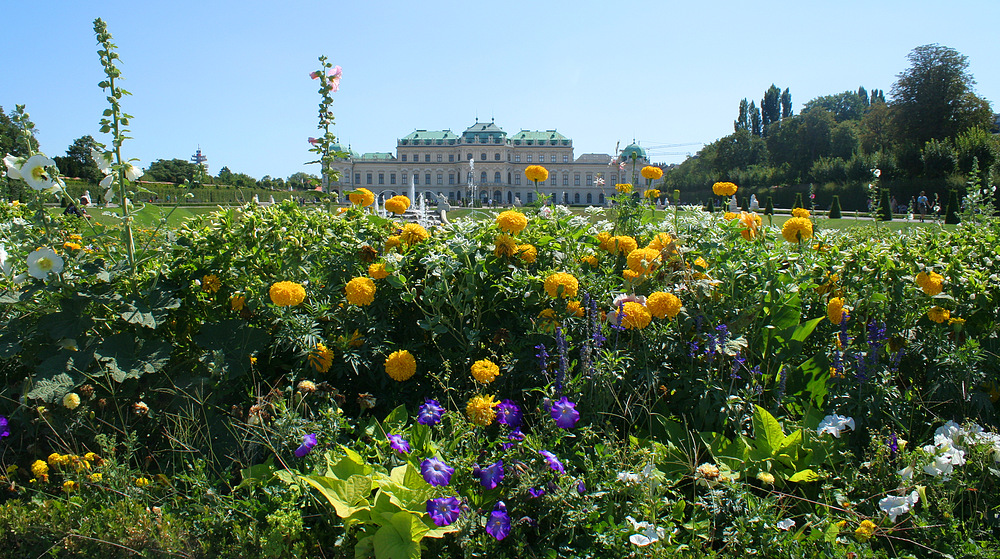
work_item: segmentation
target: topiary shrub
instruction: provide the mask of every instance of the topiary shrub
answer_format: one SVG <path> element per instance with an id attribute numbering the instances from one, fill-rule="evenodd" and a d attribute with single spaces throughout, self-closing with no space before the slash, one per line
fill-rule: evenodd
<path id="1" fill-rule="evenodd" d="M 945 224 L 956 224 L 960 223 L 960 219 L 958 215 L 959 208 L 957 192 L 952 188 L 949 193 L 945 219 Z"/>
<path id="2" fill-rule="evenodd" d="M 706 211 L 710 213 L 714 213 L 714 200 L 710 199 L 706 207 Z"/>
<path id="3" fill-rule="evenodd" d="M 831 206 L 830 211 L 829 209 L 828 217 L 832 219 L 840 219 L 842 216 L 841 207 L 839 199 L 839 195 L 833 195 Z"/>
<path id="4" fill-rule="evenodd" d="M 773 199 L 769 194 L 765 207 L 764 212 L 765 215 L 772 216 L 774 212 Z"/>
<path id="5" fill-rule="evenodd" d="M 885 221 L 890 221 L 893 219 L 892 214 L 892 210 L 889 199 L 889 189 L 881 189 L 880 204 L 878 210 L 878 219 Z"/>

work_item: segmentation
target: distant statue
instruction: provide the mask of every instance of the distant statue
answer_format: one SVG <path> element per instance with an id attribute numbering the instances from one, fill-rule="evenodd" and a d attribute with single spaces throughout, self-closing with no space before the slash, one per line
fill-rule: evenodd
<path id="1" fill-rule="evenodd" d="M 757 199 L 755 194 L 752 194 L 750 200 L 750 210 L 755 212 L 759 210 L 759 203 Z"/>
<path id="2" fill-rule="evenodd" d="M 271 195 L 269 201 L 269 205 L 274 205 L 275 203 L 275 199 L 274 199 L 273 195 Z M 735 200 L 735 197 L 734 198 Z"/>
<path id="3" fill-rule="evenodd" d="M 514 201 L 514 207 L 522 207 L 523 205 L 521 200 L 519 196 L 515 196 Z"/>
<path id="4" fill-rule="evenodd" d="M 259 206 L 260 204 L 259 195 L 255 193 L 252 199 L 253 204 Z"/>
<path id="5" fill-rule="evenodd" d="M 734 195 L 730 198 L 729 205 L 729 211 L 733 213 L 736 213 L 738 209 L 738 205 L 736 196 Z"/>
<path id="6" fill-rule="evenodd" d="M 449 201 L 447 197 L 440 193 L 436 194 L 437 200 L 437 210 L 441 210 L 448 211 L 452 209 Z"/>

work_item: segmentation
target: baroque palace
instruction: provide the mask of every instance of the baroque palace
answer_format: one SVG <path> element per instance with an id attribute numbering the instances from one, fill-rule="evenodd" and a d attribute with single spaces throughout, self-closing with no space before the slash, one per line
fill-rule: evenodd
<path id="1" fill-rule="evenodd" d="M 412 183 L 417 193 L 443 195 L 453 204 L 465 204 L 475 197 L 494 204 L 515 204 L 516 199 L 525 204 L 535 201 L 535 185 L 524 177 L 524 169 L 531 164 L 543 165 L 549 172 L 548 180 L 538 184 L 538 192 L 562 204 L 604 205 L 606 200 L 615 193 L 615 183 L 632 181 L 633 153 L 636 175 L 642 166 L 649 164 L 646 151 L 635 143 L 629 145 L 616 158 L 606 154 L 584 154 L 574 157 L 572 141 L 555 130 L 537 131 L 523 130 L 510 136 L 493 122 L 483 123 L 477 121 L 460 135 L 448 130 L 417 130 L 398 140 L 395 154 L 388 152 L 357 153 L 334 144 L 333 148 L 349 154 L 333 165 L 340 174 L 339 180 L 330 184 L 332 190 L 343 191 L 364 187 L 381 197 L 408 192 Z"/>

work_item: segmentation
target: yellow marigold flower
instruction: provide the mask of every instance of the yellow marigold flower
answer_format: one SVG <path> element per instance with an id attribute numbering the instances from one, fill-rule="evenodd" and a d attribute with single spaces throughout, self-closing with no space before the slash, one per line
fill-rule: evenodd
<path id="1" fill-rule="evenodd" d="M 567 314 L 578 317 L 584 317 L 585 312 L 581 305 L 580 301 L 568 301 L 566 309 Z"/>
<path id="2" fill-rule="evenodd" d="M 527 180 L 535 182 L 542 182 L 548 179 L 548 170 L 540 165 L 528 165 L 525 170 L 525 175 Z"/>
<path id="3" fill-rule="evenodd" d="M 150 485 L 151 481 L 147 478 L 143 477 L 138 477 L 140 478 L 136 478 L 134 483 L 138 487 L 145 487 Z"/>
<path id="4" fill-rule="evenodd" d="M 759 472 L 756 477 L 762 482 L 769 485 L 773 485 L 775 482 L 775 478 L 772 473 L 766 472 Z"/>
<path id="5" fill-rule="evenodd" d="M 537 323 L 540 330 L 546 333 L 553 333 L 560 324 L 557 319 L 557 314 L 553 309 L 549 308 L 541 310 L 537 317 Z"/>
<path id="6" fill-rule="evenodd" d="M 949 326 L 950 325 L 956 324 L 960 325 L 964 325 L 966 321 L 964 318 L 956 317 L 952 317 L 948 319 Z"/>
<path id="7" fill-rule="evenodd" d="M 511 234 L 519 234 L 527 225 L 527 219 L 525 215 L 519 212 L 511 210 L 507 210 L 499 214 L 496 219 L 496 223 L 501 231 Z"/>
<path id="8" fill-rule="evenodd" d="M 580 258 L 580 262 L 587 264 L 592 267 L 599 267 L 599 261 L 596 255 L 589 255 Z"/>
<path id="9" fill-rule="evenodd" d="M 862 542 L 865 542 L 873 536 L 878 525 L 867 519 L 862 521 L 855 531 L 855 535 L 856 539 Z"/>
<path id="10" fill-rule="evenodd" d="M 345 213 L 350 209 L 347 207 L 338 207 L 337 210 L 337 215 Z"/>
<path id="11" fill-rule="evenodd" d="M 207 292 L 216 293 L 220 290 L 221 286 L 221 281 L 216 274 L 210 274 L 203 276 L 202 281 L 202 289 Z"/>
<path id="12" fill-rule="evenodd" d="M 305 289 L 301 284 L 289 281 L 281 281 L 272 285 L 269 290 L 269 295 L 272 302 L 278 306 L 295 306 L 303 302 L 305 298 Z"/>
<path id="13" fill-rule="evenodd" d="M 839 279 L 839 274 L 829 274 L 823 279 L 827 279 L 824 283 L 816 287 L 815 289 L 818 294 L 823 295 L 832 292 L 836 288 L 836 284 Z"/>
<path id="14" fill-rule="evenodd" d="M 488 426 L 492 424 L 496 417 L 495 407 L 499 404 L 492 395 L 483 396 L 477 395 L 468 400 L 466 411 L 467 415 L 472 422 L 478 425 L 484 426 Z"/>
<path id="15" fill-rule="evenodd" d="M 623 270 L 622 275 L 623 279 L 632 284 L 637 284 L 641 283 L 646 279 L 644 274 L 627 268 Z"/>
<path id="16" fill-rule="evenodd" d="M 790 214 L 794 217 L 805 218 L 810 218 L 810 212 L 804 208 L 793 208 Z"/>
<path id="17" fill-rule="evenodd" d="M 66 465 L 69 463 L 69 455 L 62 455 L 58 453 L 51 453 L 47 459 L 48 465 L 54 467 L 58 467 Z"/>
<path id="18" fill-rule="evenodd" d="M 643 304 L 632 301 L 628 301 L 623 304 L 620 311 L 622 314 L 620 321 L 621 326 L 627 329 L 642 329 L 648 326 L 651 321 L 651 315 L 649 311 Z"/>
<path id="19" fill-rule="evenodd" d="M 729 222 L 736 219 L 737 218 L 737 214 L 736 213 L 728 211 L 724 213 L 723 218 L 724 221 Z"/>
<path id="20" fill-rule="evenodd" d="M 919 287 L 929 296 L 934 296 L 942 292 L 943 276 L 933 271 L 929 273 L 923 272 L 918 273 L 915 280 Z"/>
<path id="21" fill-rule="evenodd" d="M 357 190 L 348 194 L 348 197 L 352 204 L 367 207 L 374 203 L 375 199 L 375 195 L 369 190 L 365 188 L 358 188 Z"/>
<path id="22" fill-rule="evenodd" d="M 614 250 L 615 242 L 615 237 L 610 234 L 610 232 L 602 231 L 596 234 L 596 238 L 598 242 L 599 248 L 608 252 L 612 252 Z"/>
<path id="23" fill-rule="evenodd" d="M 659 319 L 667 317 L 673 319 L 679 314 L 682 306 L 681 300 L 676 296 L 670 293 L 662 292 L 657 291 L 649 295 L 646 300 L 646 307 L 649 311 L 651 315 Z"/>
<path id="24" fill-rule="evenodd" d="M 495 248 L 494 253 L 498 258 L 503 257 L 509 257 L 514 255 L 517 249 L 517 243 L 511 236 L 502 233 L 495 238 Z"/>
<path id="25" fill-rule="evenodd" d="M 660 264 L 659 260 L 660 252 L 650 248 L 637 248 L 629 252 L 626 260 L 629 269 L 640 274 L 649 273 L 656 270 Z"/>
<path id="26" fill-rule="evenodd" d="M 240 294 L 234 294 L 230 299 L 231 308 L 235 311 L 242 311 L 245 305 L 246 299 L 244 295 Z"/>
<path id="27" fill-rule="evenodd" d="M 640 173 L 642 177 L 651 180 L 656 180 L 661 178 L 663 174 L 663 170 L 661 168 L 654 166 L 646 166 L 641 169 Z"/>
<path id="28" fill-rule="evenodd" d="M 785 240 L 790 243 L 794 243 L 811 238 L 813 234 L 813 228 L 812 223 L 808 218 L 792 217 L 783 224 L 782 231 L 782 235 Z"/>
<path id="29" fill-rule="evenodd" d="M 644 198 L 651 200 L 659 198 L 661 193 L 659 189 L 648 189 L 643 192 Z"/>
<path id="30" fill-rule="evenodd" d="M 749 240 L 756 238 L 760 229 L 762 222 L 761 218 L 758 214 L 751 212 L 741 212 L 739 217 L 740 223 L 744 228 L 741 233 L 744 239 Z"/>
<path id="31" fill-rule="evenodd" d="M 629 183 L 620 183 L 615 185 L 616 191 L 620 193 L 629 193 L 633 190 L 633 185 Z"/>
<path id="32" fill-rule="evenodd" d="M 329 349 L 322 343 L 317 343 L 311 352 L 307 355 L 307 363 L 318 372 L 323 373 L 328 372 L 332 366 L 333 356 L 333 351 Z"/>
<path id="33" fill-rule="evenodd" d="M 703 257 L 698 257 L 694 260 L 693 265 L 703 269 L 707 269 L 708 268 L 708 264 L 704 259 Z"/>
<path id="34" fill-rule="evenodd" d="M 555 298 L 573 298 L 577 296 L 579 284 L 577 279 L 572 274 L 558 272 L 549 275 L 544 282 L 544 289 L 549 296 Z"/>
<path id="35" fill-rule="evenodd" d="M 74 234 L 76 233 L 68 235 L 68 239 L 71 241 L 78 241 L 82 240 L 82 236 L 79 234 Z"/>
<path id="36" fill-rule="evenodd" d="M 402 241 L 410 245 L 416 244 L 429 238 L 429 234 L 424 227 L 415 223 L 407 223 L 404 227 L 400 235 Z"/>
<path id="37" fill-rule="evenodd" d="M 97 472 L 89 475 L 88 478 L 90 482 L 95 483 L 101 482 L 103 477 L 101 472 Z"/>
<path id="38" fill-rule="evenodd" d="M 738 189 L 737 185 L 731 182 L 715 182 L 712 187 L 714 195 L 720 196 L 724 196 L 729 197 L 735 194 Z"/>
<path id="39" fill-rule="evenodd" d="M 79 483 L 73 480 L 66 480 L 63 484 L 62 491 L 69 493 L 78 489 L 79 489 Z"/>
<path id="40" fill-rule="evenodd" d="M 80 405 L 81 401 L 80 396 L 74 392 L 70 392 L 65 395 L 63 399 L 63 404 L 67 409 L 72 410 L 76 409 Z"/>
<path id="41" fill-rule="evenodd" d="M 707 480 L 714 480 L 719 478 L 720 474 L 720 470 L 716 465 L 709 463 L 704 463 L 696 468 L 696 474 L 701 477 Z"/>
<path id="42" fill-rule="evenodd" d="M 400 382 L 406 381 L 414 375 L 416 371 L 416 361 L 413 355 L 407 350 L 398 350 L 389 355 L 385 362 L 385 372 L 393 379 Z"/>
<path id="43" fill-rule="evenodd" d="M 500 373 L 498 365 L 489 360 L 477 360 L 471 367 L 471 374 L 477 381 L 486 384 L 492 383 Z"/>
<path id="44" fill-rule="evenodd" d="M 411 203 L 408 197 L 400 195 L 397 195 L 385 201 L 384 207 L 388 211 L 398 215 L 405 213 Z"/>
<path id="45" fill-rule="evenodd" d="M 33 475 L 38 478 L 42 478 L 46 476 L 49 472 L 49 465 L 44 461 L 40 460 L 36 460 L 31 466 L 31 470 Z"/>
<path id="46" fill-rule="evenodd" d="M 943 323 L 949 320 L 950 316 L 950 311 L 942 307 L 938 306 L 934 306 L 928 311 L 927 315 L 929 319 L 937 323 Z"/>
<path id="47" fill-rule="evenodd" d="M 385 251 L 390 251 L 398 247 L 402 244 L 402 240 L 400 236 L 394 235 L 389 237 L 386 241 L 385 246 Z"/>
<path id="48" fill-rule="evenodd" d="M 374 279 L 379 280 L 386 278 L 389 274 L 385 267 L 385 263 L 374 263 L 369 265 L 368 270 L 368 275 Z"/>
<path id="49" fill-rule="evenodd" d="M 369 277 L 356 277 L 349 281 L 345 287 L 345 291 L 347 300 L 350 304 L 361 306 L 365 306 L 369 305 L 373 302 L 376 289 L 374 282 Z"/>
<path id="50" fill-rule="evenodd" d="M 665 249 L 673 244 L 674 240 L 673 236 L 670 233 L 662 232 L 656 234 L 647 245 L 648 248 L 661 252 Z"/>
<path id="51" fill-rule="evenodd" d="M 614 237 L 613 245 L 614 250 L 610 251 L 615 254 L 623 254 L 627 255 L 638 248 L 638 243 L 633 237 L 623 235 Z"/>
<path id="52" fill-rule="evenodd" d="M 64 242 L 63 247 L 66 250 L 79 250 L 83 247 L 80 244 L 73 242 L 66 241 L 68 242 Z"/>
<path id="53" fill-rule="evenodd" d="M 828 302 L 827 309 L 828 317 L 831 323 L 839 325 L 842 321 L 846 313 L 844 309 L 844 300 L 840 297 L 833 297 Z"/>
<path id="54" fill-rule="evenodd" d="M 535 262 L 537 258 L 537 248 L 530 244 L 522 244 L 517 246 L 516 253 L 519 258 L 524 262 L 528 264 L 531 264 Z"/>

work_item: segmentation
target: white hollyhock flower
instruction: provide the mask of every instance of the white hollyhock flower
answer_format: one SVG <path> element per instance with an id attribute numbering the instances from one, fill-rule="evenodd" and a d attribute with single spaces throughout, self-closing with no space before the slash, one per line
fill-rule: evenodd
<path id="1" fill-rule="evenodd" d="M 41 154 L 37 154 L 28 159 L 20 169 L 19 172 L 22 179 L 32 188 L 39 191 L 49 189 L 55 185 L 55 176 L 49 171 L 48 167 L 55 167 L 55 161 Z"/>
<path id="2" fill-rule="evenodd" d="M 4 245 L 0 245 L 0 271 L 6 276 L 10 274 L 11 267 L 11 263 L 8 259 L 8 254 L 5 249 Z"/>
<path id="3" fill-rule="evenodd" d="M 102 179 L 99 184 L 103 188 L 110 188 L 114 180 L 114 174 L 109 174 Z"/>
<path id="4" fill-rule="evenodd" d="M 841 431 L 848 427 L 852 430 L 856 429 L 853 418 L 834 414 L 825 417 L 820 423 L 817 429 L 817 434 L 822 435 L 828 432 L 836 438 L 839 438 Z"/>
<path id="5" fill-rule="evenodd" d="M 40 248 L 27 256 L 28 274 L 37 279 L 44 280 L 51 273 L 58 273 L 62 271 L 63 267 L 63 259 L 50 248 Z"/>
<path id="6" fill-rule="evenodd" d="M 21 166 L 22 162 L 21 158 L 16 157 L 13 155 L 8 154 L 3 160 L 7 168 L 7 176 L 12 179 L 20 179 L 21 175 L 19 170 Z"/>
<path id="7" fill-rule="evenodd" d="M 125 169 L 125 174 L 129 181 L 135 181 L 139 179 L 143 174 L 142 169 L 137 166 L 130 163 L 126 163 L 124 167 Z"/>
<path id="8" fill-rule="evenodd" d="M 108 175 L 111 171 L 112 159 L 112 154 L 109 152 L 104 152 L 91 147 L 91 157 L 98 166 L 101 172 Z"/>
<path id="9" fill-rule="evenodd" d="M 918 490 L 913 490 L 908 496 L 897 496 L 891 495 L 884 498 L 879 501 L 879 508 L 889 516 L 891 522 L 895 522 L 897 517 L 908 512 L 919 500 Z"/>

